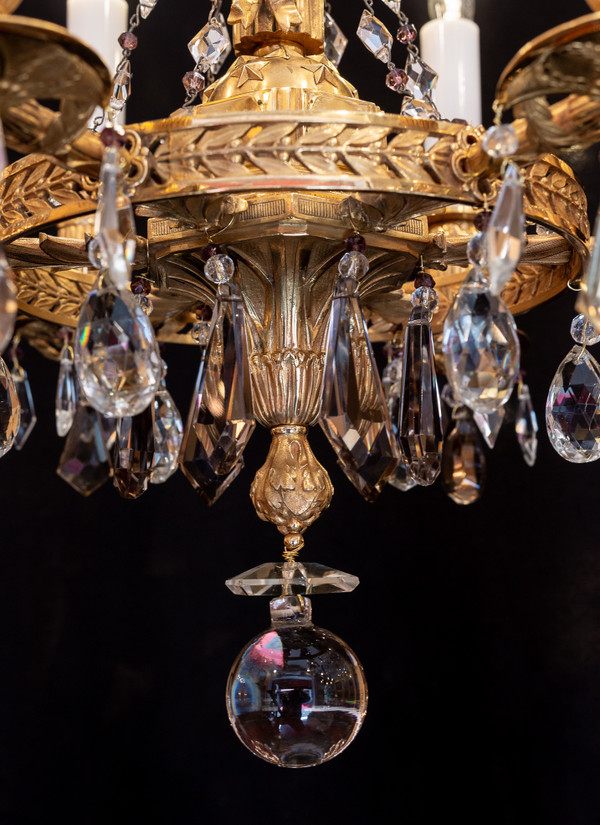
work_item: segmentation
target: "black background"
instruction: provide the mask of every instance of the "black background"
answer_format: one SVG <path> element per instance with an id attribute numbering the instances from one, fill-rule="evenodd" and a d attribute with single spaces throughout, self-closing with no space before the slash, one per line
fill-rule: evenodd
<path id="1" fill-rule="evenodd" d="M 268 434 L 257 430 L 247 451 L 247 466 L 233 488 L 209 510 L 180 474 L 134 503 L 123 502 L 109 485 L 84 501 L 54 474 L 62 444 L 55 435 L 53 405 L 57 367 L 29 349 L 25 355 L 40 419 L 22 453 L 10 453 L 0 462 L 0 825 L 107 825 L 110 821 L 138 824 L 360 822 L 442 823 L 450 820 L 507 825 L 590 825 L 599 821 L 600 715 L 600 559 L 596 465 L 577 467 L 560 460 L 541 431 L 539 463 L 531 470 L 524 465 L 510 427 L 502 432 L 495 452 L 488 454 L 489 480 L 483 501 L 465 509 L 452 504 L 439 485 L 402 494 L 387 488 L 375 505 L 366 504 L 343 477 L 323 436 L 314 430 L 313 448 L 330 472 L 336 491 L 330 511 L 307 533 L 306 557 L 359 574 L 362 586 L 352 595 L 314 598 L 315 622 L 341 635 L 363 660 L 370 686 L 370 709 L 363 729 L 351 747 L 329 764 L 312 770 L 286 771 L 263 763 L 244 749 L 229 727 L 223 701 L 228 670 L 239 649 L 269 622 L 266 600 L 234 598 L 222 585 L 226 577 L 280 555 L 280 535 L 255 517 L 248 495 L 249 485 L 268 448 Z M 162 0 L 139 33 L 130 121 L 165 116 L 182 102 L 181 75 L 191 67 L 186 44 L 205 21 L 208 2 Z M 495 80 L 514 52 L 532 36 L 588 10 L 583 0 L 532 2 L 478 0 L 477 19 L 481 27 L 485 118 L 488 123 Z M 568 293 L 518 321 L 532 341 L 524 363 L 542 426 L 544 398 L 556 367 L 572 344 L 569 329 L 575 295 Z M 366 97 L 395 112 L 400 99 L 384 87 L 385 70 L 353 37 L 341 69 Z M 197 367 L 197 350 L 170 348 L 168 384 L 181 410 L 186 411 Z M 21 13 L 65 23 L 65 0 L 24 0 Z M 333 14 L 350 36 L 363 8 L 359 0 L 332 0 Z M 594 202 L 598 165 L 593 151 L 576 163 Z M 403 7 L 417 25 L 425 21 L 425 0 L 406 0 Z M 379 13 L 392 28 L 394 17 L 379 3 Z"/>

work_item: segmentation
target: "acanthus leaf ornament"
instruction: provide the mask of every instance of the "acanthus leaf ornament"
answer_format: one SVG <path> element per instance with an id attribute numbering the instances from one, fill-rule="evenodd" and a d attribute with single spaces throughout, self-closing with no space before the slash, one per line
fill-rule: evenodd
<path id="1" fill-rule="evenodd" d="M 302 18 L 298 9 L 296 0 L 234 0 L 228 19 L 230 25 L 240 23 L 246 28 L 251 27 L 255 22 L 260 12 L 268 10 L 272 13 L 280 30 L 287 32 L 294 26 L 302 25 Z"/>

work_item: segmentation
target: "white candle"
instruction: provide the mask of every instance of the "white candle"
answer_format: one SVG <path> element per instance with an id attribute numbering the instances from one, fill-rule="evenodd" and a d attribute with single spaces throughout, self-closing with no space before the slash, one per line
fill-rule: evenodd
<path id="1" fill-rule="evenodd" d="M 121 49 L 117 42 L 120 34 L 128 29 L 128 5 L 126 0 L 67 0 L 67 28 L 76 36 L 92 47 L 103 58 L 112 75 L 121 57 Z"/>
<path id="2" fill-rule="evenodd" d="M 423 58 L 438 74 L 439 78 L 434 89 L 433 98 L 442 116 L 447 119 L 462 118 L 476 125 L 481 123 L 481 94 L 479 28 L 475 22 L 461 15 L 461 0 L 433 0 L 438 14 L 443 15 L 429 21 L 422 28 L 420 34 L 421 51 Z"/>

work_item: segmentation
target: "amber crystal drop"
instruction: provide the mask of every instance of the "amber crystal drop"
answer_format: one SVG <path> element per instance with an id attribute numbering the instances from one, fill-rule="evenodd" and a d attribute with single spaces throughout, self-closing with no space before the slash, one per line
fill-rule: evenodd
<path id="1" fill-rule="evenodd" d="M 332 304 L 324 370 L 322 409 L 319 423 L 337 454 L 341 467 L 359 492 L 369 501 L 374 501 L 397 465 L 399 456 L 380 379 L 376 366 L 357 292 L 355 278 L 342 278 L 339 283 Z"/>
<path id="2" fill-rule="evenodd" d="M 3 359 L 0 357 L 0 457 L 6 454 L 12 447 L 20 427 L 20 405 L 15 386 L 13 380 Z"/>
<path id="3" fill-rule="evenodd" d="M 472 504 L 480 498 L 486 477 L 486 461 L 483 447 L 479 433 L 467 409 L 463 407 L 458 409 L 455 413 L 455 427 L 445 440 L 442 459 L 442 484 L 449 497 L 456 503 L 460 505 Z"/>
<path id="4" fill-rule="evenodd" d="M 114 484 L 121 496 L 127 499 L 137 499 L 148 488 L 155 459 L 154 414 L 154 404 L 150 404 L 146 409 L 137 415 L 120 419 L 117 425 L 114 453 Z"/>
<path id="5" fill-rule="evenodd" d="M 79 403 L 58 464 L 57 474 L 81 495 L 88 496 L 105 483 L 111 476 L 111 464 L 105 439 L 106 435 L 101 416 L 91 407 L 84 403 Z M 110 431 L 110 425 L 107 419 L 107 426 Z"/>
<path id="6" fill-rule="evenodd" d="M 183 473 L 209 504 L 213 504 L 235 478 L 242 467 L 242 454 L 255 427 L 251 402 L 246 337 L 242 302 L 237 284 L 231 283 L 219 286 L 219 298 L 215 308 L 210 336 L 199 372 L 180 454 L 180 465 Z"/>
<path id="7" fill-rule="evenodd" d="M 437 303 L 434 290 L 422 286 L 413 293 L 413 309 L 405 333 L 402 395 L 399 422 L 399 442 L 407 464 L 417 483 L 424 486 L 433 484 L 440 472 L 440 463 L 443 440 L 441 408 L 435 365 L 435 355 L 431 327 L 431 312 Z"/>

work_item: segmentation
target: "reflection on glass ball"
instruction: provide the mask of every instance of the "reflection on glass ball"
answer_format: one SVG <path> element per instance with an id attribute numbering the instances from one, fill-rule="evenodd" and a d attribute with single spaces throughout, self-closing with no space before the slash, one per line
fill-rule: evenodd
<path id="1" fill-rule="evenodd" d="M 362 725 L 367 705 L 367 687 L 362 667 L 352 650 L 334 634 L 310 624 L 282 627 L 274 624 L 272 628 L 256 637 L 245 647 L 232 667 L 227 688 L 227 703 L 229 718 L 238 737 L 255 754 L 276 765 L 295 768 L 318 765 L 336 756 L 353 740 Z"/>

